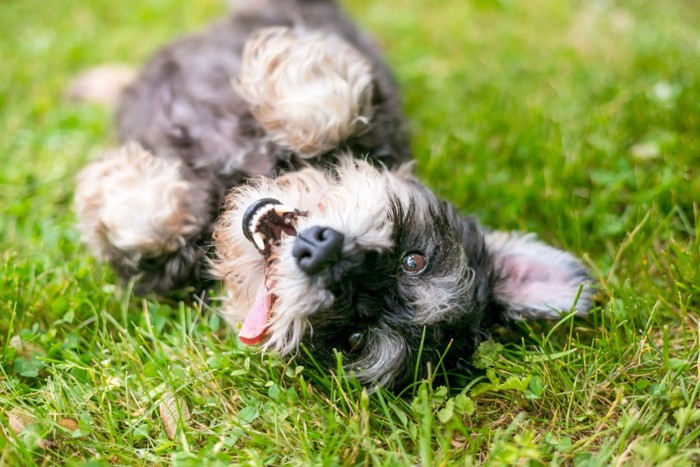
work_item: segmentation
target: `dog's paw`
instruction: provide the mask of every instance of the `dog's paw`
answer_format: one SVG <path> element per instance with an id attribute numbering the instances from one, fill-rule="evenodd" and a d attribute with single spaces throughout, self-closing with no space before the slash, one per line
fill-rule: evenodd
<path id="1" fill-rule="evenodd" d="M 338 36 L 330 34 L 283 27 L 272 27 L 262 29 L 246 42 L 242 59 L 241 74 L 233 86 L 248 103 L 255 118 L 276 143 L 289 148 L 305 157 L 311 157 L 335 147 L 341 142 L 366 130 L 373 114 L 371 101 L 373 90 L 372 66 L 366 58 L 351 45 Z"/>
<path id="2" fill-rule="evenodd" d="M 75 208 L 84 240 L 98 258 L 112 261 L 117 257 L 128 258 L 134 268 L 142 258 L 155 258 L 173 253 L 186 243 L 188 238 L 195 236 L 211 220 L 206 195 L 182 177 L 180 163 L 156 157 L 133 142 L 116 150 L 109 152 L 83 169 L 79 175 L 75 198 Z"/>

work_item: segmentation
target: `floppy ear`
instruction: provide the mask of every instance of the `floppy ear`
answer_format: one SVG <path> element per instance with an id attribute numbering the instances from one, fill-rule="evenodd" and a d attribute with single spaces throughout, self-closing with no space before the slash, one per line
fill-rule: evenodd
<path id="1" fill-rule="evenodd" d="M 555 319 L 560 317 L 560 313 L 570 311 L 575 305 L 576 315 L 586 315 L 592 305 L 592 278 L 579 260 L 569 253 L 557 249 L 537 240 L 534 234 L 510 233 L 494 231 L 486 233 L 485 240 L 487 248 L 493 257 L 498 279 L 496 283 L 494 293 L 496 298 L 506 306 L 505 316 L 511 319 Z M 576 298 L 582 285 L 580 297 Z"/>

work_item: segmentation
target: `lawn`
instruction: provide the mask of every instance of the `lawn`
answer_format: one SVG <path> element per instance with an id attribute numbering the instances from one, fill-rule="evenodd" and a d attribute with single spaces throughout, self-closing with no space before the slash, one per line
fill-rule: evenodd
<path id="1" fill-rule="evenodd" d="M 0 2 L 0 296 L 0 465 L 283 464 L 350 464 L 433 465 L 461 464 L 696 465 L 700 462 L 700 68 L 700 4 L 690 0 L 570 0 L 347 0 L 347 10 L 380 41 L 403 89 L 421 178 L 441 195 L 495 228 L 534 231 L 547 241 L 582 256 L 601 286 L 591 317 L 503 329 L 479 349 L 474 373 L 449 390 L 419 382 L 401 397 L 381 391 L 368 395 L 350 381 L 241 346 L 211 305 L 135 296 L 82 247 L 71 208 L 75 172 L 115 142 L 108 110 L 66 103 L 61 94 L 71 77 L 84 68 L 115 60 L 137 66 L 169 39 L 200 27 L 226 10 L 222 0 L 61 1 L 7 0 Z"/>

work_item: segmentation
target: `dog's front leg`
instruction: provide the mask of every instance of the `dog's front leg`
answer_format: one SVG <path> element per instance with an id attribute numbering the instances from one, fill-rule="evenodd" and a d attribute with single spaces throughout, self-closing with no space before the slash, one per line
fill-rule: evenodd
<path id="1" fill-rule="evenodd" d="M 205 183 L 198 183 L 195 177 L 183 177 L 184 168 L 180 162 L 154 156 L 134 142 L 108 152 L 103 157 L 84 168 L 79 175 L 75 198 L 75 208 L 84 240 L 97 257 L 110 262 L 124 280 L 135 279 L 135 288 L 139 293 L 151 292 L 164 293 L 183 286 L 201 284 L 201 260 L 204 254 L 202 243 L 213 220 L 212 199 Z"/>

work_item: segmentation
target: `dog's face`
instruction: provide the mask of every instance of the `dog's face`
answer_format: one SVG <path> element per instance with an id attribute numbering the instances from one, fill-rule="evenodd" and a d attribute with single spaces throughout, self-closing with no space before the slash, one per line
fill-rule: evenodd
<path id="1" fill-rule="evenodd" d="M 284 354 L 295 351 L 303 342 L 319 364 L 335 369 L 337 351 L 343 355 L 343 364 L 365 384 L 401 387 L 434 368 L 450 345 L 446 361 L 449 366 L 469 359 L 481 339 L 488 334 L 488 327 L 502 317 L 554 317 L 573 306 L 581 284 L 585 285 L 575 309 L 582 314 L 591 307 L 587 272 L 574 257 L 526 236 L 485 231 L 473 218 L 460 216 L 452 206 L 436 197 L 408 174 L 378 170 L 358 160 L 344 160 L 333 174 L 307 169 L 274 179 L 257 179 L 233 192 L 214 234 L 220 259 L 215 264 L 231 295 L 224 314 L 232 321 L 243 322 L 239 335 L 243 343 L 261 343 Z"/>

